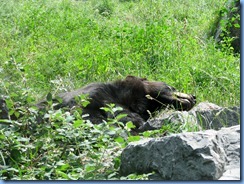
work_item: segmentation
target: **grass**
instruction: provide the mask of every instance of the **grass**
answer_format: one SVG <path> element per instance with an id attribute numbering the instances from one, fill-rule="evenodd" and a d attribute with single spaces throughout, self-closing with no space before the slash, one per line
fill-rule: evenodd
<path id="1" fill-rule="evenodd" d="M 126 1 L 104 0 L 99 2 L 93 1 L 74 1 L 70 0 L 56 1 L 3 1 L 0 13 L 0 47 L 2 51 L 0 55 L 0 64 L 3 86 L 0 92 L 6 95 L 17 92 L 17 96 L 20 96 L 24 89 L 28 88 L 27 92 L 37 100 L 46 95 L 48 91 L 57 92 L 68 90 L 82 86 L 87 83 L 97 81 L 109 81 L 124 77 L 129 74 L 146 77 L 152 80 L 159 80 L 164 81 L 182 91 L 195 94 L 198 98 L 198 102 L 208 101 L 225 106 L 239 104 L 240 69 L 239 56 L 234 56 L 229 48 L 221 49 L 217 48 L 212 37 L 207 36 L 212 30 L 212 25 L 216 20 L 219 12 L 224 5 L 224 1 L 208 1 L 202 0 L 194 1 L 190 0 L 179 3 L 175 1 Z"/>
<path id="2" fill-rule="evenodd" d="M 0 94 L 22 104 L 33 104 L 44 97 L 50 92 L 54 95 L 60 92 L 67 91 L 80 87 L 88 83 L 98 81 L 111 81 L 115 79 L 123 78 L 129 74 L 144 77 L 153 80 L 163 81 L 183 92 L 195 94 L 198 102 L 207 101 L 214 103 L 220 106 L 232 106 L 240 104 L 240 55 L 234 53 L 228 43 L 221 47 L 216 44 L 213 37 L 214 25 L 219 17 L 219 13 L 225 6 L 225 0 L 186 0 L 181 2 L 174 0 L 103 0 L 99 1 L 91 0 L 87 1 L 81 0 L 35 0 L 31 1 L 1 0 L 0 8 Z M 112 133 L 123 131 L 119 129 L 115 131 L 110 125 L 104 124 L 106 128 L 85 124 L 79 116 L 51 110 L 45 113 L 49 118 L 45 127 L 39 125 L 33 120 L 37 112 L 31 108 L 26 107 L 21 110 L 27 114 L 18 122 L 0 126 L 0 142 L 7 142 L 0 148 L 0 167 L 5 168 L 1 171 L 2 179 L 119 179 L 117 173 L 119 162 L 119 153 L 116 148 L 120 150 L 129 142 L 138 139 L 138 137 L 129 136 L 128 140 L 118 136 L 110 137 Z M 147 176 L 132 176 L 122 179 L 141 179 Z M 175 132 L 179 127 L 166 127 L 168 132 Z M 72 126 L 67 119 L 73 119 L 77 122 Z M 104 165 L 106 159 L 110 160 L 108 165 Z M 104 133 L 105 128 L 110 134 Z M 150 136 L 151 132 L 144 135 Z M 112 124 L 120 121 L 115 120 Z M 69 146 L 64 148 L 63 144 Z"/>

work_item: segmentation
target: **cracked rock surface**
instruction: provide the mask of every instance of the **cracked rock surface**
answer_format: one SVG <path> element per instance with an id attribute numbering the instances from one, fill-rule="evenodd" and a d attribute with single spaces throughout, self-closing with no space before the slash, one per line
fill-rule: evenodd
<path id="1" fill-rule="evenodd" d="M 157 174 L 151 176 L 151 179 L 170 180 L 227 180 L 236 180 L 240 179 L 240 126 L 238 125 L 228 128 L 223 128 L 219 131 L 211 130 L 200 132 L 189 132 L 158 138 L 144 139 L 144 140 L 129 144 L 122 153 L 120 172 L 123 175 L 127 175 L 133 173 L 138 173 L 140 174 L 154 172 Z"/>
<path id="2" fill-rule="evenodd" d="M 223 127 L 228 127 L 241 124 L 240 123 L 240 107 L 235 106 L 233 107 L 221 107 L 209 102 L 202 102 L 189 111 L 172 111 L 164 112 L 164 111 L 156 118 L 151 119 L 146 123 L 142 129 L 145 131 L 150 130 L 156 129 L 160 129 L 163 125 L 167 123 L 182 124 L 182 125 L 186 124 L 186 123 L 192 127 L 196 127 L 198 130 L 213 129 L 218 130 Z"/>
<path id="3" fill-rule="evenodd" d="M 204 103 L 197 106 L 189 112 L 180 112 L 180 115 L 175 112 L 159 118 L 151 125 L 158 128 L 162 126 L 162 125 L 167 117 L 169 121 L 180 123 L 191 120 L 191 123 L 200 126 L 198 116 L 205 119 L 205 123 L 201 120 L 202 125 L 209 130 L 194 132 L 186 132 L 163 137 L 142 139 L 142 140 L 130 144 L 122 151 L 121 160 L 120 175 L 128 175 L 132 173 L 144 174 L 147 173 L 154 173 L 149 178 L 153 180 L 240 180 L 240 114 L 238 114 L 240 110 L 238 107 L 228 108 L 223 108 L 213 104 L 208 103 Z M 224 120 L 226 124 L 222 124 Z M 227 120 L 231 122 L 226 122 Z"/>

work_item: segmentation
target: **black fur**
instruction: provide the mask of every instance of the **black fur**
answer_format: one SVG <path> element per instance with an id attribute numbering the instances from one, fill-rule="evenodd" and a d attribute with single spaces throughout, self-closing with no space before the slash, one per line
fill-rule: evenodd
<path id="1" fill-rule="evenodd" d="M 120 113 L 126 113 L 127 117 L 123 118 L 121 121 L 125 123 L 132 120 L 137 129 L 145 123 L 150 116 L 149 112 L 153 113 L 154 111 L 159 110 L 165 108 L 169 105 L 173 105 L 175 109 L 180 110 L 189 110 L 195 105 L 196 101 L 195 96 L 181 93 L 183 96 L 177 96 L 175 88 L 169 86 L 163 82 L 159 82 L 149 81 L 144 78 L 140 78 L 132 76 L 128 76 L 123 80 L 119 80 L 114 82 L 108 83 L 93 83 L 86 86 L 77 90 L 65 93 L 59 95 L 63 101 L 55 108 L 67 107 L 71 108 L 74 106 L 78 105 L 75 100 L 75 97 L 84 94 L 89 94 L 90 104 L 83 109 L 83 113 L 90 114 L 88 118 L 94 123 L 101 123 L 102 121 L 107 119 L 110 115 L 100 108 L 106 106 L 106 104 L 112 103 L 123 108 L 123 111 Z M 43 102 L 42 102 L 37 105 L 41 108 L 43 106 Z"/>
<path id="2" fill-rule="evenodd" d="M 132 76 L 128 76 L 123 80 L 119 80 L 114 82 L 108 83 L 92 83 L 82 88 L 69 92 L 63 93 L 57 96 L 62 99 L 62 103 L 57 104 L 55 107 L 57 109 L 61 108 L 66 107 L 70 109 L 74 107 L 80 106 L 75 99 L 78 96 L 82 94 L 88 94 L 89 100 L 90 103 L 85 107 L 82 108 L 82 112 L 85 114 L 89 114 L 88 118 L 94 123 L 100 123 L 108 118 L 111 118 L 111 114 L 104 111 L 101 108 L 106 106 L 106 104 L 110 104 L 112 103 L 123 108 L 123 112 L 119 112 L 127 114 L 127 116 L 120 120 L 124 123 L 132 121 L 136 127 L 136 130 L 144 124 L 153 112 L 163 109 L 169 106 L 173 106 L 176 110 L 189 110 L 195 105 L 196 101 L 195 96 L 177 92 L 176 89 L 170 86 L 163 82 L 148 81 L 148 80 L 144 78 L 140 78 Z M 8 119 L 9 117 L 7 108 L 4 99 L 0 99 L 0 119 Z M 41 109 L 45 108 L 46 102 L 45 100 L 38 103 L 37 106 L 40 110 Z M 12 114 L 11 118 L 16 120 L 16 117 L 12 117 Z"/>

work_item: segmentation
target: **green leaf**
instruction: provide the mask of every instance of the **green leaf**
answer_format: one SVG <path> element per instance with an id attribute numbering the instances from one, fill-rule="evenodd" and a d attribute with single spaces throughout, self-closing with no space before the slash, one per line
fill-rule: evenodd
<path id="1" fill-rule="evenodd" d="M 53 101 L 52 100 L 52 94 L 50 93 L 48 93 L 46 97 L 46 100 L 49 102 Z"/>
<path id="2" fill-rule="evenodd" d="M 115 137 L 115 141 L 119 143 L 124 143 L 126 141 L 120 136 L 116 138 Z"/>
<path id="3" fill-rule="evenodd" d="M 112 108 L 113 113 L 114 112 L 121 111 L 124 109 L 121 107 L 116 107 Z"/>
<path id="4" fill-rule="evenodd" d="M 112 113 L 112 110 L 108 107 L 101 107 L 100 109 L 105 110 L 103 111 L 108 112 Z"/>
<path id="5" fill-rule="evenodd" d="M 143 137 L 150 137 L 151 134 L 150 131 L 146 131 L 142 133 L 143 135 Z"/>
<path id="6" fill-rule="evenodd" d="M 121 164 L 121 160 L 119 155 L 117 158 L 116 156 L 113 160 L 114 164 L 114 166 L 117 170 L 120 166 Z"/>
<path id="7" fill-rule="evenodd" d="M 29 104 L 34 101 L 32 97 L 28 96 L 27 95 L 26 102 Z"/>
<path id="8" fill-rule="evenodd" d="M 86 165 L 85 166 L 85 171 L 87 172 L 91 172 L 95 171 L 95 167 L 96 168 L 94 164 L 88 164 Z"/>
<path id="9" fill-rule="evenodd" d="M 131 136 L 129 137 L 128 138 L 129 143 L 130 142 L 139 141 L 140 140 L 140 136 Z"/>
<path id="10" fill-rule="evenodd" d="M 126 128 L 127 130 L 130 129 L 137 127 L 130 121 L 126 123 Z"/>
<path id="11" fill-rule="evenodd" d="M 63 178 L 61 179 L 69 179 L 68 175 L 62 171 L 58 170 L 56 170 L 57 175 L 59 175 Z"/>
<path id="12" fill-rule="evenodd" d="M 59 168 L 61 171 L 66 171 L 70 166 L 68 163 L 63 165 Z"/>
<path id="13" fill-rule="evenodd" d="M 4 119 L 0 119 L 0 124 L 7 124 L 5 125 L 10 124 L 12 123 L 12 120 Z"/>
<path id="14" fill-rule="evenodd" d="M 19 150 L 18 149 L 14 149 L 12 150 L 11 151 L 11 156 L 13 160 L 18 161 L 21 159 L 21 154 Z"/>
<path id="15" fill-rule="evenodd" d="M 5 138 L 6 137 L 2 134 L 0 134 L 0 140 Z"/>
<path id="16" fill-rule="evenodd" d="M 15 117 L 19 118 L 20 114 L 18 111 L 15 111 L 14 113 Z"/>
<path id="17" fill-rule="evenodd" d="M 76 120 L 76 122 L 75 120 L 73 124 L 74 128 L 76 128 L 80 127 L 83 123 L 85 121 L 81 120 Z"/>
<path id="18" fill-rule="evenodd" d="M 127 116 L 127 114 L 118 114 L 116 117 L 116 118 L 118 121 L 123 118 Z"/>
<path id="19" fill-rule="evenodd" d="M 5 102 L 8 109 L 11 109 L 13 106 L 14 105 L 12 100 L 8 99 L 6 99 Z"/>
<path id="20" fill-rule="evenodd" d="M 83 108 L 84 107 L 85 107 L 91 103 L 89 101 L 85 101 L 85 100 L 81 102 Z"/>
<path id="21" fill-rule="evenodd" d="M 58 96 L 54 98 L 59 102 L 57 103 L 62 103 L 63 101 L 64 100 L 60 97 Z"/>
<path id="22" fill-rule="evenodd" d="M 236 28 L 240 28 L 240 26 L 237 22 L 236 24 L 234 24 L 235 29 Z"/>

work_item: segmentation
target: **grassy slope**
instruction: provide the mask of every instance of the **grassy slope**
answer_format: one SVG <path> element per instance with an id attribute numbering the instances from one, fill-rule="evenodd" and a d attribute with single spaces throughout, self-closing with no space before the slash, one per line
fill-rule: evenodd
<path id="1" fill-rule="evenodd" d="M 227 48 L 221 50 L 216 48 L 213 39 L 208 37 L 219 10 L 223 7 L 224 1 L 206 0 L 186 0 L 179 4 L 177 0 L 146 1 L 131 1 L 125 2 L 113 0 L 107 1 L 70 1 L 53 0 L 40 1 L 2 0 L 0 6 L 0 94 L 10 95 L 17 100 L 35 101 L 49 91 L 54 93 L 75 88 L 92 81 L 106 81 L 132 74 L 140 76 L 146 76 L 150 79 L 165 81 L 183 91 L 196 94 L 199 102 L 206 100 L 222 105 L 230 105 L 239 104 L 240 97 L 239 57 L 231 55 L 231 49 Z M 113 120 L 98 125 L 94 125 L 83 121 L 78 112 L 69 113 L 59 110 L 55 111 L 50 108 L 45 114 L 45 124 L 36 122 L 36 110 L 23 107 L 22 109 L 27 114 L 17 122 L 13 121 L 0 124 L 0 142 L 5 143 L 0 145 L 0 179 L 20 180 L 82 179 L 147 179 L 147 174 L 142 176 L 134 175 L 121 178 L 118 174 L 121 151 L 129 142 L 139 140 L 139 136 L 129 136 L 128 139 L 121 136 L 128 133 L 124 129 L 109 125 L 118 122 Z M 170 133 L 179 132 L 186 129 L 185 125 L 170 125 L 163 126 L 162 130 L 154 132 L 147 131 L 143 133 L 144 137 L 160 136 Z M 129 129 L 131 125 L 127 124 L 125 129 Z"/>
<path id="2" fill-rule="evenodd" d="M 13 94 L 19 100 L 20 96 L 24 99 L 28 96 L 37 99 L 51 91 L 54 93 L 79 87 L 89 82 L 96 81 L 106 81 L 124 77 L 129 74 L 145 77 L 154 80 L 164 81 L 182 91 L 195 94 L 198 98 L 198 102 L 209 101 L 225 106 L 239 104 L 240 88 L 240 76 L 239 57 L 234 57 L 230 49 L 221 50 L 216 48 L 213 39 L 208 36 L 217 17 L 219 11 L 224 5 L 224 0 L 217 1 L 213 0 L 189 0 L 181 2 L 174 0 L 150 1 L 127 1 L 109 0 L 98 1 L 92 0 L 86 1 L 60 0 L 52 1 L 19 1 L 10 0 L 1 2 L 0 13 L 0 70 L 3 82 L 1 85 L 0 94 L 8 95 Z"/>

